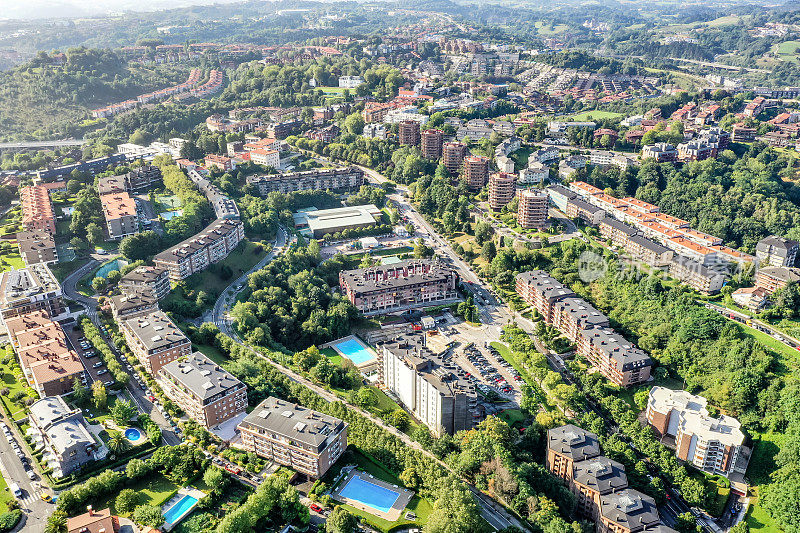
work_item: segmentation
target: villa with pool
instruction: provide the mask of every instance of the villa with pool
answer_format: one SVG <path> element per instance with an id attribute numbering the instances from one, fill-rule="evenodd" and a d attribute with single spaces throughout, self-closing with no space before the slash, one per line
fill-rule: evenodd
<path id="1" fill-rule="evenodd" d="M 172 498 L 162 505 L 162 511 L 165 521 L 161 528 L 164 531 L 170 531 L 182 520 L 192 512 L 199 502 L 206 494 L 198 489 L 191 487 L 185 487 L 178 490 Z"/>

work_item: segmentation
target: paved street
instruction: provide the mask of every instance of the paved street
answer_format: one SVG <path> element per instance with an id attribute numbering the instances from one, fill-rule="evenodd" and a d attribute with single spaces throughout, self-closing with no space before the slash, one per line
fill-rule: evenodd
<path id="1" fill-rule="evenodd" d="M 43 492 L 53 494 L 49 489 L 40 487 L 41 477 L 36 473 L 36 481 L 30 480 L 22 462 L 17 455 L 9 442 L 4 435 L 0 434 L 0 472 L 7 485 L 16 482 L 22 490 L 22 496 L 19 500 L 24 513 L 22 527 L 18 526 L 18 530 L 42 532 L 47 518 L 52 511 L 53 505 L 42 500 L 40 496 Z M 13 438 L 21 448 L 27 452 L 22 435 L 16 430 L 16 426 L 3 414 L 2 419 L 12 432 Z"/>

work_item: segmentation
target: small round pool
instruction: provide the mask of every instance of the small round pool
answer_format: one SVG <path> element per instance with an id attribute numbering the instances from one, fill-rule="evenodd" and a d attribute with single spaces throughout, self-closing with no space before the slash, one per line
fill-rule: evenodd
<path id="1" fill-rule="evenodd" d="M 136 442 L 143 438 L 143 434 L 139 429 L 135 428 L 129 428 L 125 430 L 124 434 L 127 439 L 132 442 Z"/>

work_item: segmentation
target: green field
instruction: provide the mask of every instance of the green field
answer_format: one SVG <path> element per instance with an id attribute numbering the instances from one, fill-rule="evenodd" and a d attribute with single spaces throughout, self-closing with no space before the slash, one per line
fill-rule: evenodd
<path id="1" fill-rule="evenodd" d="M 786 41 L 777 45 L 777 50 L 776 52 L 779 58 L 785 61 L 800 62 L 800 55 L 797 51 L 800 47 L 800 41 L 795 40 L 791 41 Z"/>
<path id="2" fill-rule="evenodd" d="M 539 35 L 551 36 L 567 32 L 569 30 L 569 26 L 562 24 L 553 25 L 542 21 L 536 21 L 535 26 Z"/>
<path id="3" fill-rule="evenodd" d="M 265 256 L 267 252 L 263 247 L 252 242 L 245 240 L 237 246 L 231 254 L 212 268 L 193 275 L 186 279 L 186 284 L 190 289 L 211 290 L 219 293 L 243 273 L 247 271 Z M 216 273 L 226 266 L 231 268 L 232 274 L 230 278 L 224 279 Z M 256 251 L 256 246 L 260 246 L 260 251 Z"/>
<path id="4" fill-rule="evenodd" d="M 614 112 L 599 110 L 591 110 L 568 116 L 564 119 L 568 121 L 583 122 L 595 120 L 606 120 L 604 119 L 612 120 L 622 118 L 624 114 Z"/>

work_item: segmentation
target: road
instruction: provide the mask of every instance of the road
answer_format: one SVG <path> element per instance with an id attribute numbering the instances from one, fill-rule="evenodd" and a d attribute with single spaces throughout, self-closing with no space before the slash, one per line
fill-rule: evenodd
<path id="1" fill-rule="evenodd" d="M 103 335 L 104 339 L 118 359 L 128 371 L 131 376 L 126 388 L 134 403 L 141 412 L 147 413 L 160 428 L 165 442 L 171 445 L 181 444 L 182 440 L 166 417 L 147 397 L 146 390 L 143 390 L 139 382 L 134 378 L 135 372 L 110 339 Z M 80 279 L 99 266 L 100 262 L 108 258 L 94 254 L 90 261 L 66 277 L 62 284 L 62 291 L 66 298 L 73 300 L 83 307 L 91 321 L 99 327 L 101 323 L 97 311 L 97 299 L 78 292 L 76 286 Z"/>
<path id="2" fill-rule="evenodd" d="M 750 315 L 733 310 L 726 307 L 707 302 L 698 299 L 697 302 L 709 309 L 713 310 L 718 312 L 726 318 L 733 321 L 746 324 L 748 320 L 752 322 L 753 326 L 749 326 L 769 335 L 788 346 L 800 349 L 800 340 L 776 329 L 764 322 L 755 318 Z"/>
<path id="3" fill-rule="evenodd" d="M 293 381 L 302 385 L 311 390 L 329 402 L 344 402 L 348 408 L 358 413 L 403 441 L 406 445 L 419 451 L 438 463 L 449 471 L 450 467 L 429 451 L 400 431 L 360 408 L 345 401 L 290 369 L 276 362 L 247 345 L 238 335 L 229 316 L 230 306 L 250 273 L 260 268 L 286 250 L 285 244 L 288 236 L 284 228 L 280 228 L 273 251 L 247 273 L 241 276 L 227 287 L 220 296 L 214 306 L 212 320 L 221 331 L 249 350 L 253 355 L 262 359 Z M 521 523 L 498 504 L 487 497 L 474 487 L 469 485 L 470 489 L 475 495 L 481 509 L 481 514 L 491 525 L 499 530 L 504 529 L 512 525 L 524 529 Z"/>
<path id="4" fill-rule="evenodd" d="M 65 140 L 45 141 L 17 142 L 10 142 L 0 143 L 0 150 L 11 149 L 9 150 L 26 149 L 55 148 L 73 146 L 81 146 L 86 143 L 86 139 L 69 139 Z"/>
<path id="5" fill-rule="evenodd" d="M 23 494 L 19 501 L 24 514 L 20 523 L 17 527 L 18 530 L 33 531 L 43 531 L 48 516 L 52 513 L 53 505 L 45 502 L 40 498 L 40 493 L 51 493 L 47 490 L 43 490 L 38 486 L 41 479 L 37 472 L 36 478 L 37 482 L 32 482 L 29 478 L 21 461 L 4 435 L 0 435 L 0 472 L 8 485 L 15 481 L 20 487 Z M 3 412 L 2 420 L 12 432 L 13 438 L 28 455 L 25 442 L 15 425 L 9 421 Z M 30 464 L 35 464 L 32 460 Z"/>

